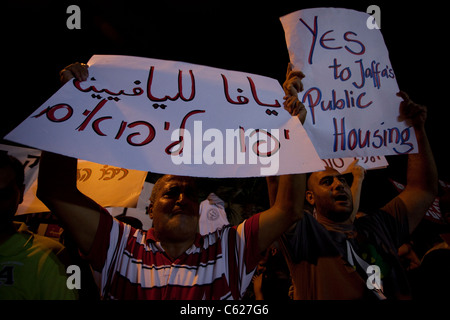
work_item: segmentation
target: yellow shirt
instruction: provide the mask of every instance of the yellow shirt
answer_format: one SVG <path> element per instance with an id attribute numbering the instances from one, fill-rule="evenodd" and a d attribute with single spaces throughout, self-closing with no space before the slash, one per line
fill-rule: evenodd
<path id="1" fill-rule="evenodd" d="M 17 232 L 0 245 L 0 300 L 11 299 L 15 300 L 24 299 L 30 299 L 37 300 L 44 299 L 53 300 L 60 299 L 71 300 L 77 298 L 77 291 L 68 289 L 66 284 L 67 278 L 65 266 L 60 261 L 57 256 L 64 250 L 64 246 L 58 242 L 48 238 L 31 233 L 24 224 L 16 223 Z"/>

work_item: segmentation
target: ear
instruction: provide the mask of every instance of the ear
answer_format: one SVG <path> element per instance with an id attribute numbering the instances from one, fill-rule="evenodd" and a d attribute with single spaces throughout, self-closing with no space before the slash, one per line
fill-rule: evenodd
<path id="1" fill-rule="evenodd" d="M 313 192 L 309 190 L 307 190 L 305 194 L 305 198 L 308 203 L 313 206 L 315 205 L 315 201 Z"/>
<path id="2" fill-rule="evenodd" d="M 154 204 L 150 203 L 147 209 L 147 212 L 151 220 L 152 219 L 153 221 L 153 205 Z"/>

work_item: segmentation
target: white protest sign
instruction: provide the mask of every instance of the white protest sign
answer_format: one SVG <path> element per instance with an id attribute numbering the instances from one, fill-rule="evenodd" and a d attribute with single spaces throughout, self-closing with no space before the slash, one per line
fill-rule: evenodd
<path id="1" fill-rule="evenodd" d="M 135 207 L 137 203 L 143 187 L 147 172 L 143 171 L 132 170 L 95 163 L 87 161 L 79 160 L 77 170 L 77 186 L 80 191 L 93 199 L 102 206 L 127 207 Z M 37 179 L 39 168 L 39 162 L 41 155 L 41 151 L 33 149 L 0 144 L 0 152 L 4 152 L 16 158 L 23 164 L 25 177 L 24 182 L 25 186 L 25 190 L 23 202 L 19 205 L 16 215 L 40 212 L 46 212 L 50 210 L 36 197 L 37 185 Z"/>
<path id="2" fill-rule="evenodd" d="M 5 137 L 5 139 L 33 147 L 87 160 L 130 169 L 182 175 L 209 177 L 242 177 L 309 172 L 321 169 L 320 159 L 298 119 L 289 115 L 282 106 L 284 93 L 278 81 L 262 76 L 179 62 L 124 56 L 96 55 L 89 60 L 89 80 L 82 82 L 74 80 L 67 83 L 20 125 Z"/>
<path id="3" fill-rule="evenodd" d="M 346 171 L 349 166 L 354 160 L 358 159 L 358 165 L 367 170 L 380 169 L 388 167 L 388 162 L 384 156 L 368 156 L 366 157 L 339 158 L 327 159 L 322 159 L 324 169 L 328 167 L 335 169 L 341 173 Z"/>
<path id="4" fill-rule="evenodd" d="M 323 159 L 360 156 L 392 155 L 417 152 L 417 144 L 413 129 L 397 121 L 401 99 L 395 95 L 399 90 L 396 79 L 381 32 L 377 28 L 367 28 L 368 14 L 348 9 L 332 8 L 312 8 L 298 11 L 280 18 L 284 29 L 291 62 L 299 70 L 303 71 L 306 77 L 302 80 L 305 90 L 299 94 L 299 99 L 304 103 L 308 113 L 304 126 L 319 155 Z"/>

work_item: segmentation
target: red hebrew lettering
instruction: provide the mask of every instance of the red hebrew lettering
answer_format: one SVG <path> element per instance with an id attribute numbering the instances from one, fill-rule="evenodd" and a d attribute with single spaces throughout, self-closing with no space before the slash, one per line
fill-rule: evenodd
<path id="1" fill-rule="evenodd" d="M 167 146 L 165 150 L 166 154 L 171 155 L 179 155 L 183 152 L 184 140 L 184 131 L 187 119 L 194 114 L 203 113 L 206 111 L 204 110 L 193 110 L 184 116 L 180 126 L 180 133 L 179 140 L 172 143 L 168 146 Z M 175 146 L 180 144 L 180 146 L 176 151 L 172 151 L 172 150 Z"/>
<path id="2" fill-rule="evenodd" d="M 128 143 L 133 146 L 141 146 L 145 145 L 149 143 L 154 139 L 155 135 L 155 130 L 153 126 L 149 123 L 145 121 L 136 121 L 126 126 L 129 128 L 133 128 L 137 126 L 143 126 L 147 128 L 148 129 L 148 133 L 146 138 L 141 142 L 137 143 L 133 141 L 133 137 L 141 135 L 142 134 L 138 132 L 128 135 L 127 140 Z"/>
<path id="3" fill-rule="evenodd" d="M 280 148 L 280 144 L 279 140 L 270 133 L 268 131 L 261 129 L 255 129 L 250 135 L 250 137 L 254 135 L 255 133 L 259 133 L 260 132 L 267 135 L 270 139 L 272 139 L 275 145 L 274 146 L 270 151 L 264 152 L 260 151 L 260 145 L 268 143 L 267 142 L 267 141 L 259 139 L 253 144 L 252 148 L 256 155 L 264 157 L 270 157 L 271 155 L 276 153 Z"/>
<path id="4" fill-rule="evenodd" d="M 115 139 L 119 139 L 122 135 L 124 131 L 126 128 L 127 123 L 126 121 L 122 121 L 119 129 L 117 135 L 116 133 Z"/>
<path id="5" fill-rule="evenodd" d="M 117 176 L 118 174 L 122 172 L 122 176 L 116 180 L 120 180 L 119 181 L 123 179 L 128 175 L 129 171 L 126 169 L 122 168 L 118 168 L 112 167 L 108 168 L 108 165 L 104 165 L 103 169 L 100 169 L 103 173 L 101 177 L 97 180 L 102 180 L 106 181 L 111 180 Z"/>
<path id="6" fill-rule="evenodd" d="M 112 117 L 110 116 L 104 116 L 106 117 L 102 117 L 95 120 L 92 125 L 93 129 L 98 135 L 102 136 L 106 136 L 106 134 L 105 134 L 100 130 L 99 126 L 100 122 L 101 122 L 108 119 L 112 119 Z"/>
<path id="7" fill-rule="evenodd" d="M 87 110 L 82 114 L 84 115 L 88 116 L 87 117 L 83 122 L 77 129 L 79 131 L 83 131 L 95 115 L 106 103 L 108 100 L 106 99 L 101 100 L 99 103 L 94 109 L 92 112 L 88 110 Z"/>
<path id="8" fill-rule="evenodd" d="M 44 114 L 46 114 L 46 115 L 48 119 L 49 120 L 53 122 L 63 122 L 67 120 L 71 117 L 73 113 L 73 109 L 70 105 L 66 104 L 58 104 L 51 107 L 49 107 L 42 111 L 38 114 L 32 117 L 34 118 L 38 118 Z M 55 114 L 61 109 L 65 111 L 65 114 L 61 115 L 59 114 Z"/>
<path id="9" fill-rule="evenodd" d="M 88 168 L 79 168 L 81 169 L 77 169 L 77 181 L 84 182 L 88 180 L 91 177 L 92 173 L 92 169 Z M 86 173 L 81 173 L 82 171 Z"/>
<path id="10" fill-rule="evenodd" d="M 118 131 L 114 139 L 118 140 L 119 139 L 120 139 L 124 132 L 126 128 L 133 128 L 139 126 L 143 126 L 147 128 L 148 132 L 147 136 L 143 141 L 138 143 L 138 142 L 133 141 L 133 138 L 140 135 L 142 134 L 138 132 L 136 132 L 128 135 L 126 140 L 130 145 L 135 146 L 142 146 L 152 142 L 156 134 L 156 132 L 153 126 L 149 123 L 145 121 L 136 121 L 130 124 L 129 125 L 127 121 L 122 121 Z"/>

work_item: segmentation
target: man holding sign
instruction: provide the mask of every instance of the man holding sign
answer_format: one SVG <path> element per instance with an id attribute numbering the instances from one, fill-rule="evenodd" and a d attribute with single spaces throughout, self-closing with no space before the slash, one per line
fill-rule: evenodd
<path id="1" fill-rule="evenodd" d="M 353 208 L 352 196 L 348 184 L 336 170 L 332 169 L 314 173 L 309 177 L 306 195 L 306 200 L 315 208 L 317 221 L 306 213 L 302 222 L 297 223 L 294 233 L 286 236 L 286 247 L 289 252 L 289 264 L 294 271 L 295 297 L 301 299 L 358 299 L 371 297 L 371 293 L 380 298 L 411 298 L 406 276 L 397 256 L 397 249 L 407 240 L 409 235 L 420 222 L 437 193 L 437 171 L 424 128 L 427 110 L 416 105 L 409 100 L 406 95 L 401 94 L 405 100 L 400 106 L 400 114 L 413 125 L 418 141 L 420 154 L 411 154 L 408 159 L 407 188 L 395 198 L 379 210 L 370 213 L 352 222 L 350 218 Z M 381 273 L 378 278 L 384 285 L 377 288 L 371 287 L 371 282 L 367 282 L 372 274 L 369 270 L 369 266 L 379 266 Z M 303 249 L 316 246 L 316 251 Z M 309 282 L 304 282 L 306 277 Z"/>
<path id="2" fill-rule="evenodd" d="M 240 299 L 245 291 L 263 251 L 303 214 L 303 196 L 297 197 L 305 190 L 305 175 L 281 175 L 276 200 L 271 208 L 248 219 L 236 227 L 226 227 L 203 237 L 198 234 L 199 206 L 195 184 L 193 178 L 169 175 L 164 176 L 155 185 L 150 199 L 149 214 L 153 221 L 154 227 L 147 231 L 137 230 L 112 218 L 105 210 L 91 199 L 78 191 L 76 187 L 76 159 L 44 152 L 42 156 L 39 175 L 38 196 L 61 220 L 67 229 L 72 234 L 80 249 L 90 261 L 94 269 L 101 273 L 101 293 L 104 298 L 115 299 Z M 60 75 L 65 83 L 73 77 L 80 81 L 85 80 L 88 75 L 87 65 L 77 64 L 69 65 Z"/>
<path id="3" fill-rule="evenodd" d="M 355 220 L 353 214 L 353 195 L 345 177 L 336 170 L 331 168 L 311 174 L 307 182 L 306 200 L 314 209 L 314 215 L 306 213 L 283 238 L 283 250 L 291 272 L 294 289 L 294 299 L 332 299 L 364 299 L 379 298 L 407 299 L 412 297 L 407 278 L 397 254 L 398 248 L 408 239 L 408 235 L 416 228 L 437 194 L 437 170 L 424 127 L 427 115 L 427 108 L 413 103 L 405 93 L 401 92 L 397 95 L 404 100 L 400 104 L 399 119 L 413 128 L 417 139 L 419 153 L 408 155 L 407 187 L 401 193 L 382 208 L 366 214 Z M 303 89 L 302 78 L 306 76 L 299 71 L 288 71 L 287 80 L 283 87 L 291 104 L 301 110 L 304 106 L 297 100 L 297 92 Z M 269 195 L 272 202 L 276 195 L 277 183 L 276 178 L 268 178 Z"/>
<path id="4" fill-rule="evenodd" d="M 380 30 L 367 28 L 368 14 L 349 9 L 337 8 L 312 8 L 298 11 L 281 17 L 291 62 L 296 68 L 308 76 L 303 81 L 304 89 L 299 97 L 308 112 L 304 126 L 310 137 L 321 159 L 361 156 L 373 156 L 415 153 L 417 149 L 414 133 L 410 126 L 397 120 L 396 108 L 401 101 L 396 95 L 399 90 L 386 46 Z"/>

